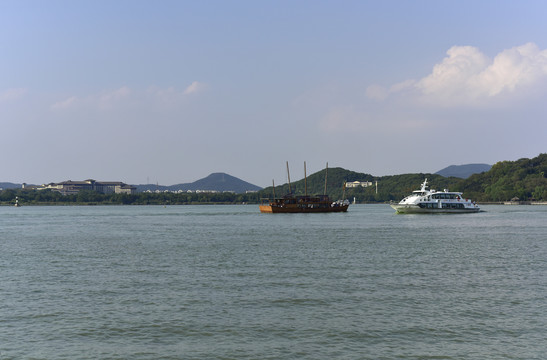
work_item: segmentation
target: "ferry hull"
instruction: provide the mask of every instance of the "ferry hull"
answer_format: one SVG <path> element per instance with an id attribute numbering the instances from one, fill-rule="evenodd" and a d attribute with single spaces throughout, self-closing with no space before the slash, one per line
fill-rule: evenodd
<path id="1" fill-rule="evenodd" d="M 476 207 L 477 208 L 457 208 L 459 209 L 451 208 L 423 208 L 416 205 L 411 205 L 391 204 L 391 207 L 396 210 L 397 213 L 475 213 L 480 211 L 480 208 Z"/>

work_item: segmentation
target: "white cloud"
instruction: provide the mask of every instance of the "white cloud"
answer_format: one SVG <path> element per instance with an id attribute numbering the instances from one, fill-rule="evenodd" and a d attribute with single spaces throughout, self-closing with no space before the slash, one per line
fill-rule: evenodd
<path id="1" fill-rule="evenodd" d="M 178 91 L 175 87 L 162 88 L 154 86 L 150 86 L 146 92 L 147 96 L 151 98 L 155 101 L 160 104 L 176 104 L 183 100 L 185 93 L 182 91 Z"/>
<path id="2" fill-rule="evenodd" d="M 379 134 L 389 136 L 416 131 L 421 131 L 431 125 L 430 121 L 415 112 L 411 112 L 397 108 L 395 109 L 379 111 L 377 108 L 365 108 L 350 106 L 341 106 L 329 109 L 321 119 L 319 126 L 322 131 L 326 133 L 335 134 L 356 135 L 360 137 L 369 139 L 373 138 L 378 139 Z"/>
<path id="3" fill-rule="evenodd" d="M 431 74 L 417 82 L 415 86 L 424 94 L 453 93 L 461 92 L 467 90 L 470 86 L 470 80 L 482 72 L 489 64 L 489 59 L 476 48 L 469 46 L 455 46 L 447 51 L 448 57 L 444 58 L 440 64 L 435 65 Z"/>
<path id="4" fill-rule="evenodd" d="M 130 88 L 124 86 L 118 89 L 107 91 L 97 94 L 92 94 L 85 97 L 84 98 L 75 96 L 71 96 L 63 100 L 57 102 L 51 105 L 49 109 L 56 110 L 66 110 L 81 107 L 85 107 L 88 109 L 105 110 L 113 108 L 120 104 L 122 102 L 130 97 L 132 92 Z"/>
<path id="5" fill-rule="evenodd" d="M 330 132 L 342 132 L 347 131 L 362 130 L 364 126 L 364 122 L 359 118 L 359 114 L 351 107 L 339 107 L 337 108 L 330 109 L 322 119 L 320 123 L 320 126 L 323 131 Z"/>
<path id="6" fill-rule="evenodd" d="M 195 81 L 182 91 L 178 90 L 173 87 L 163 88 L 152 86 L 145 90 L 132 89 L 126 86 L 113 90 L 109 90 L 85 96 L 70 96 L 51 105 L 50 109 L 58 111 L 79 108 L 84 108 L 87 110 L 99 110 L 103 111 L 123 107 L 128 105 L 128 103 L 135 102 L 142 106 L 155 107 L 163 107 L 167 104 L 171 106 L 183 103 L 184 99 L 187 95 L 203 91 L 208 86 L 204 83 Z M 0 101 L 4 98 L 13 97 L 15 93 L 0 93 Z"/>
<path id="7" fill-rule="evenodd" d="M 413 86 L 417 83 L 416 82 L 415 80 L 405 80 L 405 81 L 392 85 L 389 90 L 392 93 L 400 92 Z"/>
<path id="8" fill-rule="evenodd" d="M 493 63 L 477 76 L 473 81 L 473 85 L 480 89 L 491 97 L 506 91 L 514 92 L 518 86 L 527 86 L 546 79 L 547 73 L 547 50 L 540 51 L 538 47 L 533 43 L 529 43 L 524 45 L 503 51 L 494 59 Z"/>
<path id="9" fill-rule="evenodd" d="M 184 95 L 195 93 L 203 90 L 206 86 L 206 84 L 198 82 L 199 81 L 194 81 L 184 90 L 183 94 L 186 94 Z"/>
<path id="10" fill-rule="evenodd" d="M 77 97 L 73 96 L 70 97 L 66 99 L 55 103 L 50 106 L 51 109 L 54 110 L 62 110 L 67 109 L 73 106 L 77 101 Z"/>
<path id="11" fill-rule="evenodd" d="M 111 108 L 117 105 L 124 100 L 128 98 L 131 94 L 131 90 L 126 85 L 120 88 L 112 91 L 108 91 L 103 93 L 97 97 L 90 97 L 88 100 L 92 103 L 96 103 L 99 108 L 103 110 Z"/>
<path id="12" fill-rule="evenodd" d="M 389 95 L 389 90 L 382 86 L 374 84 L 366 88 L 366 96 L 371 99 L 381 101 L 386 99 Z"/>
<path id="13" fill-rule="evenodd" d="M 447 57 L 433 67 L 431 74 L 419 80 L 407 80 L 387 88 L 376 85 L 369 86 L 366 93 L 367 97 L 376 100 L 384 100 L 388 97 L 397 94 L 410 94 L 415 100 L 425 104 L 446 106 L 465 105 L 474 105 L 499 98 L 518 97 L 525 91 L 534 90 L 534 86 L 545 86 L 547 82 L 547 50 L 541 51 L 533 42 L 524 45 L 505 50 L 496 55 L 493 60 L 489 58 L 476 47 L 468 46 L 454 46 L 447 51 Z"/>
<path id="14" fill-rule="evenodd" d="M 188 97 L 192 94 L 203 91 L 207 86 L 206 84 L 195 81 L 183 90 L 179 90 L 174 87 L 163 88 L 152 86 L 148 88 L 145 95 L 151 101 L 150 106 L 166 109 L 170 109 L 186 104 Z"/>
<path id="15" fill-rule="evenodd" d="M 0 92 L 0 103 L 9 102 L 17 100 L 23 97 L 27 92 L 27 90 L 23 88 L 12 88 L 4 91 Z"/>

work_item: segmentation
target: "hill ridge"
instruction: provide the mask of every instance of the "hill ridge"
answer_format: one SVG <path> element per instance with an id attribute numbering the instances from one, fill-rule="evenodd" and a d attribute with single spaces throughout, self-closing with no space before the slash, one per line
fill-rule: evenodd
<path id="1" fill-rule="evenodd" d="M 237 193 L 244 193 L 248 191 L 258 191 L 263 188 L 260 187 L 223 172 L 215 172 L 203 178 L 189 183 L 182 183 L 168 186 L 162 185 L 146 184 L 134 185 L 139 193 L 148 190 L 153 191 L 157 190 L 162 191 L 196 191 L 200 190 L 207 191 L 221 191 L 219 192 L 229 191 Z"/>
<path id="2" fill-rule="evenodd" d="M 474 174 L 485 172 L 489 171 L 491 169 L 492 165 L 480 163 L 473 163 L 471 164 L 455 165 L 451 165 L 443 169 L 436 172 L 436 174 L 446 177 L 456 177 L 460 178 L 465 179 L 469 177 Z"/>

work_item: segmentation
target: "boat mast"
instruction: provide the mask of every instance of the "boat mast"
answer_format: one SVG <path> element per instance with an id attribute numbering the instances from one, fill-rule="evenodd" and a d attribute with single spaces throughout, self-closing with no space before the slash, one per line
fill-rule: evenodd
<path id="1" fill-rule="evenodd" d="M 288 161 L 286 162 L 287 170 L 288 181 L 289 187 L 289 194 L 292 194 L 292 191 L 290 179 L 290 175 Z"/>
<path id="2" fill-rule="evenodd" d="M 304 177 L 305 183 L 305 196 L 307 196 L 307 182 L 306 167 L 306 163 L 304 160 L 304 171 L 305 179 Z"/>
<path id="3" fill-rule="evenodd" d="M 272 179 L 273 194 L 273 195 L 274 201 L 276 197 L 275 192 L 275 188 L 274 179 Z"/>
<path id="4" fill-rule="evenodd" d="M 324 191 L 324 195 L 328 194 L 327 193 L 327 184 L 328 168 L 328 163 L 327 161 L 326 166 L 325 178 Z"/>

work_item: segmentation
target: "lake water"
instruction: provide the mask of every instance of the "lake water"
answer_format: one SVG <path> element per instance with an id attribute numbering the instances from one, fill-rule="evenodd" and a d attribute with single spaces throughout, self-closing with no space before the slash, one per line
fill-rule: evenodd
<path id="1" fill-rule="evenodd" d="M 260 214 L 256 205 L 231 206 L 178 206 L 0 207 L 0 359 L 490 359 L 546 359 L 547 342 L 547 206 L 482 206 L 487 211 L 475 214 L 437 215 L 396 215 L 388 205 L 354 205 L 344 214 Z"/>

